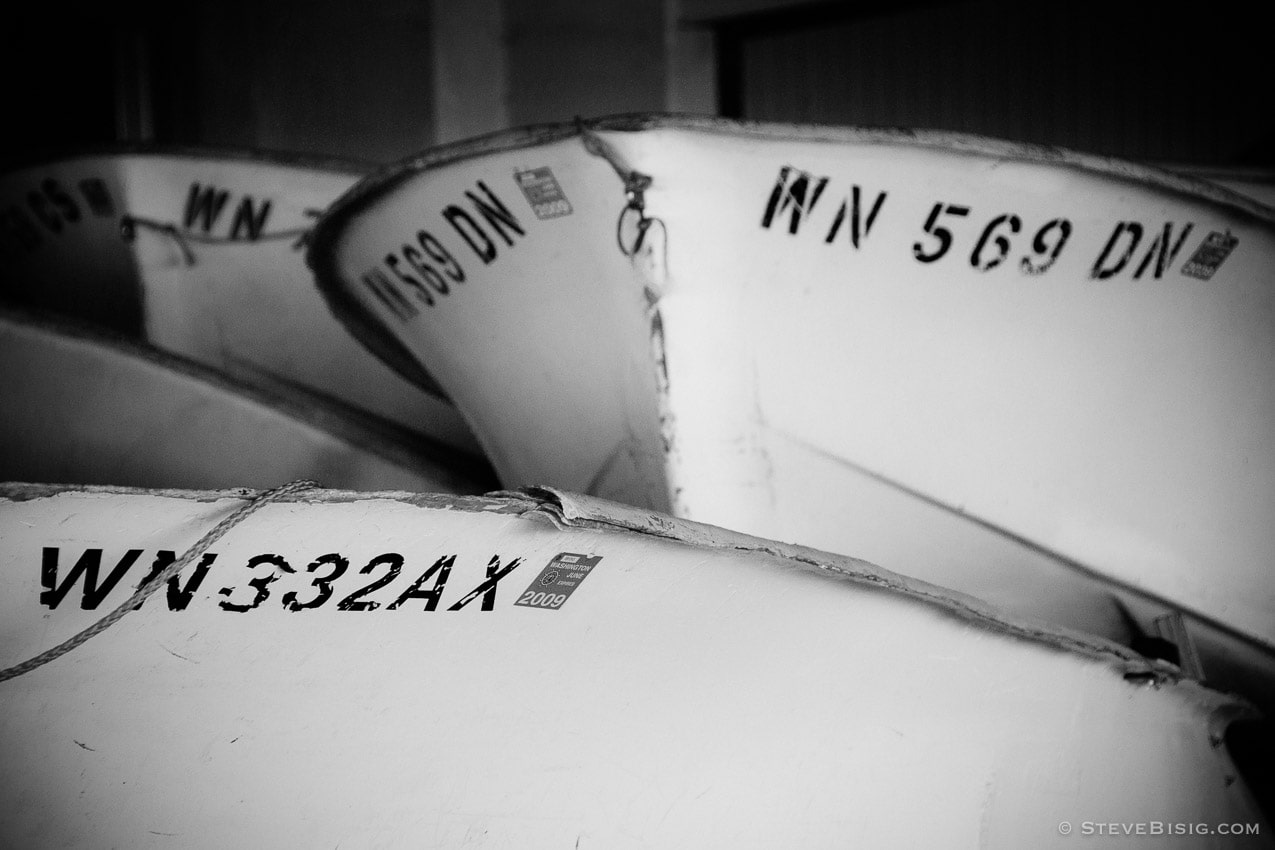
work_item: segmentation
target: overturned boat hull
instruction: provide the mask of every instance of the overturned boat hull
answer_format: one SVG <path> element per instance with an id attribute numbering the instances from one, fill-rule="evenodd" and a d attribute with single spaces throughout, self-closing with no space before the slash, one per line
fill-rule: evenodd
<path id="1" fill-rule="evenodd" d="M 323 208 L 358 179 L 365 170 L 352 165 L 289 156 L 190 150 L 145 150 L 85 154 L 16 169 L 0 176 L 0 259 L 0 299 L 22 307 L 51 311 L 107 327 L 240 378 L 291 384 L 338 399 L 477 456 L 478 447 L 454 407 L 396 375 L 341 332 L 315 294 L 302 251 L 307 233 Z"/>
<path id="2" fill-rule="evenodd" d="M 1166 613 L 1184 612 L 1218 671 L 1243 655 L 1248 687 L 1275 697 L 1275 573 L 1275 449 L 1275 220 L 1269 208 L 1202 181 L 1079 154 L 948 134 L 742 124 L 709 120 L 634 116 L 512 132 L 428 152 L 356 185 L 320 221 L 309 257 L 331 306 L 351 331 L 406 374 L 426 368 L 466 413 L 506 484 L 546 482 L 659 508 L 693 519 L 860 556 L 1027 612 L 1116 637 L 1130 613 L 1137 631 Z"/>
<path id="3" fill-rule="evenodd" d="M 554 491 L 464 498 L 312 491 L 260 505 L 143 604 L 72 652 L 0 684 L 0 784 L 9 803 L 0 822 L 0 844 L 28 847 L 294 846 L 745 847 L 803 846 L 1063 847 L 1115 821 L 1188 838 L 1193 847 L 1261 846 L 1268 829 L 1219 740 L 1245 705 L 1177 678 L 1172 668 L 1095 639 L 999 614 L 982 603 L 848 559 Z M 93 624 L 248 499 L 248 494 L 8 486 L 0 503 L 6 593 L 0 595 L 0 668 L 7 668 Z"/>
<path id="4" fill-rule="evenodd" d="M 491 488 L 490 468 L 447 446 L 423 440 L 416 432 L 391 427 L 383 421 L 281 385 L 268 389 L 234 380 L 195 363 L 125 339 L 24 314 L 0 311 L 0 408 L 0 479 L 161 487 L 270 487 L 298 478 L 311 478 L 336 487 L 478 494 Z"/>

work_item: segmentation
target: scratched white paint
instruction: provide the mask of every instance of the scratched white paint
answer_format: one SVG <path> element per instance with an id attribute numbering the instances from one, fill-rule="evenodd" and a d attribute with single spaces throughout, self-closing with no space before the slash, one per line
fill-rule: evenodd
<path id="1" fill-rule="evenodd" d="M 411 431 L 386 429 L 379 420 L 369 421 L 279 387 L 268 393 L 159 351 L 89 332 L 36 321 L 20 314 L 0 311 L 0 471 L 0 480 L 110 484 L 159 487 L 268 487 L 307 477 L 335 487 L 480 494 L 491 487 L 486 467 L 470 463 L 456 450 L 422 446 Z"/>
<path id="2" fill-rule="evenodd" d="M 1202 182 L 1126 163 L 963 136 L 638 117 L 592 123 L 619 168 L 647 174 L 648 239 L 632 263 L 616 246 L 616 228 L 627 199 L 612 163 L 591 153 L 573 125 L 527 130 L 428 152 L 356 187 L 320 224 L 310 260 L 336 311 L 359 320 L 364 336 L 401 341 L 456 399 L 508 485 L 547 482 L 672 511 L 680 516 L 859 556 L 1062 623 L 1127 640 L 1130 628 L 1111 600 L 1120 596 L 1147 629 L 1153 615 L 1178 608 L 1218 654 L 1250 659 L 1233 685 L 1275 703 L 1275 523 L 1275 226 L 1270 209 Z M 400 285 L 410 309 L 393 310 L 362 281 L 420 228 L 434 234 L 463 267 L 468 279 L 428 308 Z M 537 219 L 515 175 L 550 168 L 573 212 Z M 443 214 L 452 204 L 469 212 L 497 253 L 485 263 Z M 1182 272 L 1209 239 L 1238 241 L 1205 281 Z M 525 236 L 482 218 L 480 181 L 513 212 Z M 810 175 L 803 203 L 790 194 L 801 172 Z M 635 215 L 622 220 L 624 242 L 633 244 Z M 1122 265 L 1134 224 L 1142 229 L 1137 245 Z M 859 186 L 858 246 L 854 242 L 854 186 Z"/>
<path id="3" fill-rule="evenodd" d="M 8 210 L 4 279 L 6 300 L 123 328 L 141 317 L 141 336 L 152 344 L 241 378 L 296 384 L 392 420 L 465 451 L 477 453 L 476 444 L 455 408 L 402 379 L 341 330 L 315 294 L 298 239 L 311 227 L 318 213 L 357 180 L 365 169 L 354 165 L 266 155 L 174 151 L 85 154 L 0 174 L 0 208 Z M 139 224 L 131 242 L 121 237 L 122 217 L 126 215 L 173 227 L 177 235 Z M 92 206 L 84 181 L 97 181 L 109 200 L 109 208 Z"/>
<path id="4" fill-rule="evenodd" d="M 184 611 L 169 611 L 165 590 L 73 652 L 0 686 L 0 845 L 27 847 L 741 847 L 1069 847 L 1082 838 L 1059 836 L 1060 821 L 1257 824 L 1258 837 L 1193 836 L 1192 847 L 1269 846 L 1269 828 L 1215 737 L 1242 706 L 1102 641 L 1002 616 L 972 600 L 844 558 L 567 495 L 482 499 L 320 492 L 263 507 L 210 548 L 216 557 Z M 0 668 L 58 643 L 126 598 L 161 549 L 183 550 L 244 500 L 228 494 L 8 487 L 1 502 Z M 133 548 L 142 552 L 97 610 L 81 610 L 82 581 L 51 609 L 40 601 L 42 566 L 56 546 L 57 588 L 86 548 L 102 549 L 100 580 Z M 561 552 L 601 558 L 557 610 L 514 605 Z M 367 595 L 377 610 L 337 611 L 338 602 L 387 570 L 359 568 L 384 552 L 404 555 L 400 577 Z M 387 609 L 434 561 L 449 554 L 456 561 L 433 612 L 419 599 Z M 294 612 L 284 602 L 310 603 L 331 565 L 306 566 L 331 552 L 349 560 L 326 603 Z M 513 570 L 497 581 L 491 611 L 474 602 L 449 610 L 485 580 L 492 557 Z M 238 614 L 218 604 L 251 604 L 254 577 L 269 591 L 258 607 Z M 263 552 L 281 556 L 293 570 L 246 564 Z M 1086 837 L 1085 847 L 1117 843 Z"/>

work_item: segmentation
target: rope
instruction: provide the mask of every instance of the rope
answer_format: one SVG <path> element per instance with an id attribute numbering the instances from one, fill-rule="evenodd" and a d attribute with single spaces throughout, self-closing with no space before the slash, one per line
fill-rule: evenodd
<path id="1" fill-rule="evenodd" d="M 120 233 L 125 240 L 131 242 L 135 237 L 138 226 L 166 234 L 176 242 L 182 250 L 187 265 L 194 265 L 196 261 L 195 255 L 189 246 L 191 242 L 208 245 L 240 244 L 283 240 L 287 239 L 294 240 L 292 247 L 298 249 L 305 246 L 311 231 L 310 228 L 301 227 L 261 234 L 247 240 L 229 237 L 219 237 L 183 231 L 174 224 L 132 215 L 123 215 L 120 221 Z"/>
<path id="2" fill-rule="evenodd" d="M 315 481 L 299 480 L 268 491 L 263 491 L 222 520 L 185 552 L 182 557 L 170 564 L 153 579 L 139 586 L 131 597 L 98 621 L 60 644 L 25 661 L 0 671 L 0 683 L 34 670 L 73 650 L 112 625 L 138 606 L 156 589 L 204 554 L 223 535 L 268 503 L 317 486 Z"/>

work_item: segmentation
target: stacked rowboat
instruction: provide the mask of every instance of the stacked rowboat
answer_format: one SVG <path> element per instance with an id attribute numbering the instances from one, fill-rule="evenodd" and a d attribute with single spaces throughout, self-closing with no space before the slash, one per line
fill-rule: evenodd
<path id="1" fill-rule="evenodd" d="M 1042 846 L 1160 834 L 1189 846 L 1259 846 L 1270 839 L 1260 800 L 1270 787 L 1236 740 L 1275 705 L 1275 451 L 1275 210 L 1216 185 L 1127 163 L 965 136 L 627 116 L 518 130 L 431 150 L 363 177 L 330 165 L 183 152 L 95 154 L 18 170 L 0 179 L 8 220 L 5 344 L 7 405 L 23 414 L 6 431 L 0 512 L 7 582 L 0 664 L 10 669 L 121 609 L 120 622 L 2 682 L 6 842 L 20 846 L 203 845 L 512 846 Z M 265 489 L 293 478 L 316 478 L 331 488 Z"/>

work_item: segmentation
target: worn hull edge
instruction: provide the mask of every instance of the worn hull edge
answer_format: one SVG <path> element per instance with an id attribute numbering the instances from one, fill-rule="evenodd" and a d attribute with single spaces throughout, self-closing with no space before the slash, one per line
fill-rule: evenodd
<path id="1" fill-rule="evenodd" d="M 701 523 L 653 513 L 606 500 L 544 487 L 532 487 L 514 491 L 495 491 L 483 496 L 459 496 L 388 491 L 309 490 L 279 499 L 280 503 L 325 504 L 386 500 L 425 508 L 525 516 L 564 529 L 602 529 L 668 540 L 703 549 L 731 551 L 741 555 L 784 559 L 794 569 L 818 574 L 837 581 L 875 588 L 939 610 L 973 627 L 1103 663 L 1132 683 L 1153 687 L 1182 687 L 1210 718 L 1210 732 L 1219 744 L 1226 726 L 1237 720 L 1260 717 L 1256 707 L 1240 696 L 1218 692 L 1185 677 L 1177 667 L 1163 660 L 1147 658 L 1111 641 L 1030 618 L 1012 615 L 976 598 L 884 569 L 866 561 L 793 544 L 780 543 Z M 208 503 L 229 499 L 247 500 L 263 492 L 245 489 L 223 490 L 152 489 L 106 485 L 82 486 L 0 481 L 0 501 L 21 502 L 78 493 L 176 498 Z"/>
<path id="2" fill-rule="evenodd" d="M 639 132 L 643 130 L 672 129 L 753 138 L 837 144 L 884 144 L 976 154 L 1073 168 L 1121 180 L 1141 182 L 1166 191 L 1198 197 L 1275 227 L 1275 209 L 1247 196 L 1207 180 L 1152 166 L 1055 147 L 955 132 L 882 127 L 869 128 L 745 121 L 690 114 L 654 113 L 627 113 L 571 122 L 542 123 L 504 130 L 428 149 L 374 170 L 332 203 L 316 223 L 306 250 L 306 262 L 314 274 L 316 286 L 332 314 L 363 346 L 412 384 L 442 399 L 451 400 L 444 389 L 401 342 L 381 332 L 379 321 L 348 293 L 336 269 L 336 245 L 352 218 L 368 205 L 418 173 L 489 154 L 538 146 L 597 131 Z"/>

